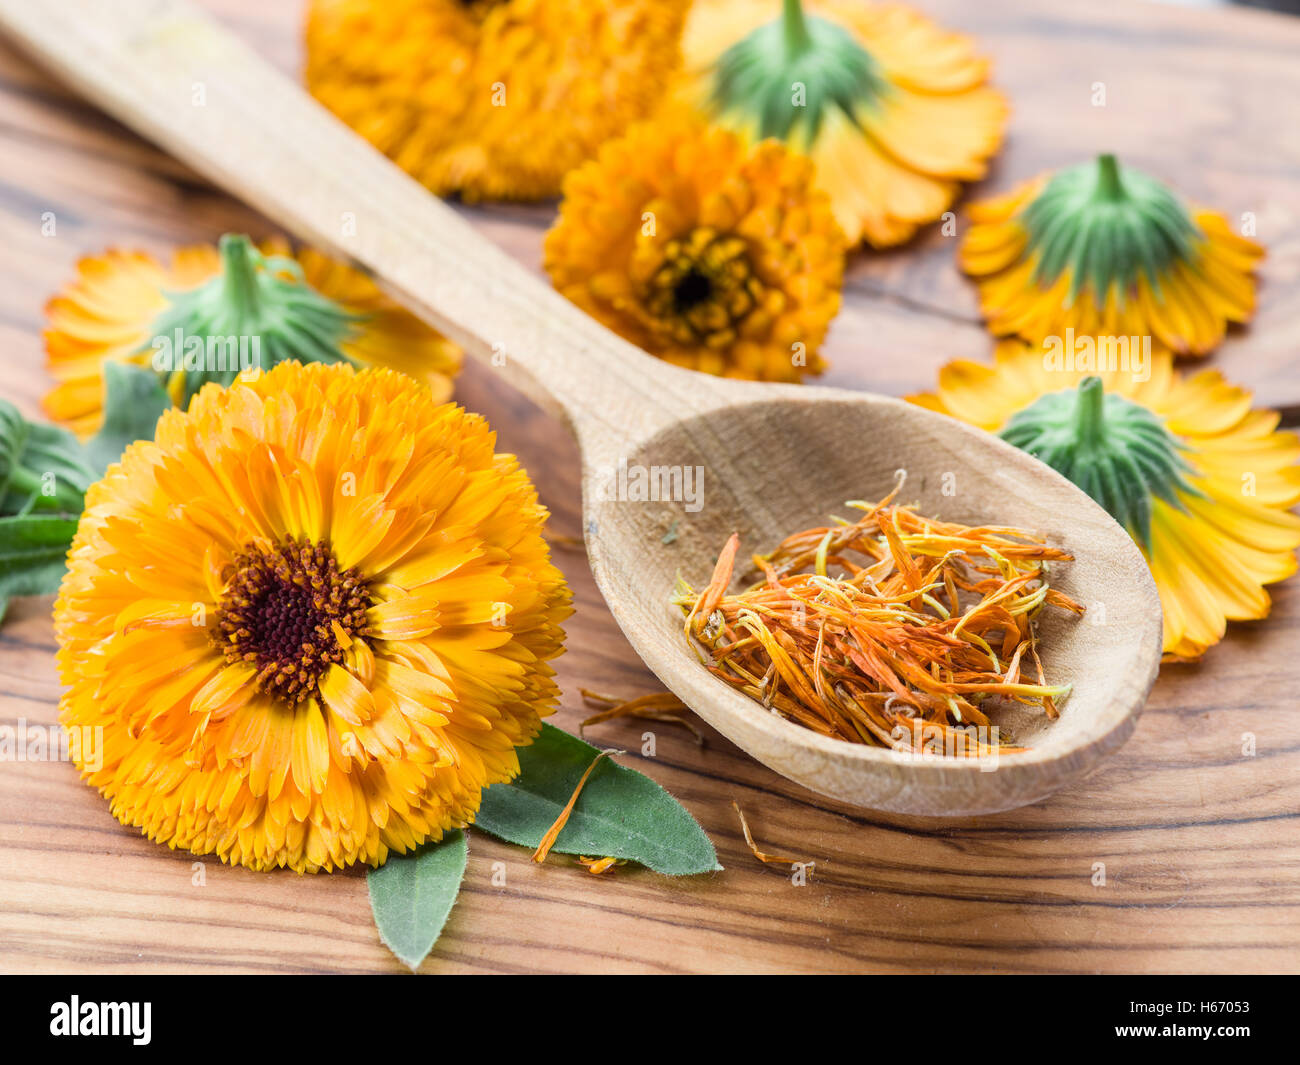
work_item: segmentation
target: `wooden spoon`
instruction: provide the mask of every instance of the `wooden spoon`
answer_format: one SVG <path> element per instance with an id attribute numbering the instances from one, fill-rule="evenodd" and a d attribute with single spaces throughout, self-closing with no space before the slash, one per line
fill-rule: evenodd
<path id="1" fill-rule="evenodd" d="M 730 382 L 663 364 L 606 330 L 496 248 L 235 38 L 184 4 L 165 0 L 0 0 L 0 21 L 9 33 L 101 107 L 305 240 L 362 264 L 397 298 L 570 425 L 582 449 L 585 537 L 593 573 L 620 627 L 655 675 L 706 721 L 765 764 L 802 785 L 851 804 L 913 814 L 957 816 L 1002 810 L 1032 803 L 1079 778 L 1128 737 L 1158 668 L 1162 618 L 1149 570 L 1132 539 L 1093 501 L 1051 469 L 985 433 L 895 399 L 833 390 Z M 905 497 L 927 514 L 972 523 L 1010 524 L 1044 533 L 1076 559 L 1053 570 L 1061 588 L 1089 607 L 1089 619 L 1043 618 L 1045 664 L 1053 681 L 1075 685 L 1058 721 L 1016 712 L 1001 722 L 1033 750 L 997 759 L 922 759 L 826 738 L 777 717 L 709 675 L 683 637 L 681 614 L 667 602 L 678 572 L 701 587 L 726 536 L 738 530 L 745 553 L 769 549 L 788 533 L 816 523 L 848 499 L 881 497 L 894 486 L 896 470 L 906 470 Z M 702 474 L 703 497 L 649 502 L 620 499 L 618 488 L 652 467 Z M 662 542 L 674 521 L 678 538 Z"/>

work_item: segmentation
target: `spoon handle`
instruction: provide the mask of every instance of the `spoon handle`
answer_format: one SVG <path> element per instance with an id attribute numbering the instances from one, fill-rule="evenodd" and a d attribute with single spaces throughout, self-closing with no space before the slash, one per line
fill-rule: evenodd
<path id="1" fill-rule="evenodd" d="M 591 430 L 608 444 L 638 438 L 702 402 L 699 376 L 664 365 L 604 328 L 483 237 L 451 209 L 410 178 L 231 34 L 181 0 L 0 0 L 0 27 L 97 105 L 299 237 L 367 268 L 391 294 L 551 412 L 563 415 L 583 438 Z"/>

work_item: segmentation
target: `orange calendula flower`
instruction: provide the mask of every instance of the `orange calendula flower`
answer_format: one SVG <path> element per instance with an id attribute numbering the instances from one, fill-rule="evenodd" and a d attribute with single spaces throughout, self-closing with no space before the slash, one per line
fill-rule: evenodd
<path id="1" fill-rule="evenodd" d="M 602 142 L 652 111 L 679 61 L 679 36 L 689 0 L 381 0 L 312 0 L 306 27 L 306 84 L 319 101 L 439 196 L 456 193 L 467 199 L 537 199 L 557 195 L 564 173 L 592 156 Z"/>
<path id="2" fill-rule="evenodd" d="M 675 364 L 717 375 L 792 383 L 825 367 L 817 352 L 839 305 L 845 245 L 826 196 L 811 187 L 811 163 L 773 140 L 749 147 L 738 135 L 686 114 L 674 113 L 634 128 L 568 177 L 558 220 L 545 239 L 545 267 L 557 289 L 589 314 L 645 350 Z"/>
<path id="3" fill-rule="evenodd" d="M 311 249 L 292 252 L 284 240 L 267 241 L 259 251 L 243 236 L 226 235 L 218 247 L 203 245 L 179 248 L 168 266 L 144 252 L 111 251 L 79 261 L 78 277 L 47 303 L 45 339 L 49 371 L 60 382 L 43 401 L 47 415 L 86 438 L 102 423 L 105 397 L 104 363 L 114 361 L 155 368 L 164 354 L 168 365 L 158 370 L 175 403 L 183 405 L 208 381 L 228 385 L 240 368 L 240 340 L 249 361 L 265 370 L 283 360 L 343 362 L 396 368 L 427 384 L 436 402 L 448 399 L 461 362 L 461 350 L 384 295 L 366 274 Z M 184 345 L 191 337 L 204 340 L 204 360 L 186 365 Z"/>
<path id="4" fill-rule="evenodd" d="M 1234 233 L 1221 213 L 1187 206 L 1162 183 L 1135 169 L 1120 166 L 1113 155 L 1101 155 L 1098 160 L 1031 180 L 1004 196 L 970 206 L 972 225 L 961 243 L 958 260 L 965 271 L 978 279 L 982 309 L 993 334 L 1020 336 L 1035 344 L 1066 335 L 1149 337 L 1179 355 L 1205 355 L 1223 340 L 1228 323 L 1248 321 L 1256 305 L 1253 272 L 1264 251 L 1256 242 Z"/>
<path id="5" fill-rule="evenodd" d="M 1300 501 L 1300 440 L 1292 433 L 1278 432 L 1279 414 L 1251 407 L 1251 394 L 1209 369 L 1189 376 L 1175 372 L 1171 353 L 1158 349 L 1151 358 L 1095 372 L 1063 368 L 1020 341 L 1002 341 L 992 367 L 960 359 L 942 368 L 936 393 L 911 397 L 914 402 L 995 432 L 1062 472 L 1097 500 L 1133 534 L 1151 566 L 1164 612 L 1164 652 L 1169 659 L 1194 659 L 1224 637 L 1227 621 L 1266 618 L 1271 601 L 1264 587 L 1295 573 L 1300 519 L 1288 510 Z"/>
<path id="6" fill-rule="evenodd" d="M 956 198 L 963 182 L 979 179 L 1000 144 L 1008 110 L 1003 97 L 987 85 L 989 66 L 965 37 L 946 31 L 907 7 L 853 0 L 785 0 L 782 13 L 774 18 L 773 4 L 741 0 L 696 0 L 682 38 L 682 70 L 677 97 L 752 138 L 779 137 L 814 159 L 817 184 L 829 194 L 835 215 L 850 243 L 887 247 L 908 240 L 919 227 L 939 219 Z"/>
<path id="7" fill-rule="evenodd" d="M 334 870 L 359 861 L 374 865 L 474 820 L 483 788 L 519 773 L 516 747 L 533 739 L 558 698 L 548 661 L 560 653 L 570 594 L 540 535 L 546 512 L 513 456 L 493 453 L 494 437 L 481 417 L 435 400 L 426 387 L 394 371 L 286 362 L 253 380 L 203 387 L 188 409 L 164 412 L 154 440 L 135 443 L 89 492 L 55 609 L 64 725 L 72 734 L 103 729 L 94 760 L 72 747 L 84 777 L 107 797 L 116 818 L 160 842 L 255 869 Z"/>

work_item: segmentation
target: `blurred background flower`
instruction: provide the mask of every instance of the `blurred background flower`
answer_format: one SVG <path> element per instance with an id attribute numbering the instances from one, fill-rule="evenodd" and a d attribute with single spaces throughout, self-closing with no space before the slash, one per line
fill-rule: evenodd
<path id="1" fill-rule="evenodd" d="M 982 310 L 994 335 L 1016 334 L 1036 344 L 1072 329 L 1076 335 L 1149 336 L 1179 355 L 1205 355 L 1222 341 L 1228 322 L 1245 322 L 1255 310 L 1255 285 L 1252 273 L 1264 250 L 1255 242 L 1234 232 L 1220 213 L 1186 206 L 1168 187 L 1140 171 L 1120 165 L 1111 154 L 1090 162 L 1030 180 L 1006 195 L 969 206 L 972 222 L 959 250 L 960 266 L 978 280 Z"/>
<path id="2" fill-rule="evenodd" d="M 811 162 L 771 140 L 752 146 L 729 130 L 709 126 L 689 112 L 666 112 L 654 121 L 639 124 L 566 179 L 559 217 L 545 241 L 545 267 L 557 289 L 589 314 L 645 350 L 675 364 L 718 375 L 770 381 L 797 381 L 824 368 L 817 351 L 839 306 L 845 244 L 825 194 L 813 187 Z"/>
<path id="3" fill-rule="evenodd" d="M 557 195 L 563 174 L 593 155 L 601 143 L 652 111 L 679 61 L 679 38 L 687 0 L 377 0 L 312 0 L 306 26 L 306 84 L 319 101 L 438 195 L 459 194 L 466 199 L 539 199 Z"/>
<path id="4" fill-rule="evenodd" d="M 147 253 L 112 250 L 80 260 L 77 277 L 47 303 L 45 339 L 49 371 L 60 382 L 44 399 L 45 412 L 84 438 L 93 434 L 103 421 L 105 361 L 151 366 L 155 336 L 169 337 L 177 327 L 187 336 L 257 337 L 264 370 L 286 357 L 307 361 L 351 361 L 398 369 L 427 384 L 436 402 L 448 399 L 461 361 L 461 350 L 390 299 L 363 273 L 311 249 L 292 250 L 287 242 L 276 238 L 255 249 L 245 237 L 227 235 L 220 244 L 179 248 L 166 266 Z M 234 374 L 179 370 L 163 375 L 174 402 L 183 405 L 206 379 L 228 383 Z"/>
<path id="5" fill-rule="evenodd" d="M 682 73 L 675 96 L 750 138 L 779 137 L 814 160 L 818 185 L 829 194 L 836 218 L 852 246 L 864 241 L 878 248 L 901 243 L 949 209 L 964 182 L 979 179 L 1000 143 L 1008 111 L 1004 98 L 987 84 L 989 66 L 966 37 L 946 31 L 907 7 L 854 0 L 785 0 L 779 13 L 776 4 L 751 0 L 695 0 L 684 32 Z"/>
<path id="6" fill-rule="evenodd" d="M 1271 601 L 1264 587 L 1295 573 L 1300 517 L 1288 511 L 1300 501 L 1300 441 L 1294 433 L 1277 431 L 1278 413 L 1251 407 L 1252 395 L 1209 369 L 1188 376 L 1175 372 L 1169 351 L 1155 351 L 1148 377 L 1116 369 L 1096 374 L 1047 367 L 1041 351 L 1014 339 L 999 343 L 992 366 L 959 359 L 942 368 L 936 392 L 908 397 L 914 402 L 997 433 L 1066 474 L 1106 507 L 1134 536 L 1151 566 L 1164 610 L 1164 652 L 1171 659 L 1194 659 L 1223 637 L 1227 621 L 1266 618 Z"/>

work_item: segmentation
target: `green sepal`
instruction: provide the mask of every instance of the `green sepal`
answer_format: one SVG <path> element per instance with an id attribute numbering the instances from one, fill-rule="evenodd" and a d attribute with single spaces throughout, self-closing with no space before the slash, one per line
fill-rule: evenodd
<path id="1" fill-rule="evenodd" d="M 262 255 L 246 236 L 227 234 L 219 241 L 223 269 L 209 281 L 193 290 L 167 294 L 170 304 L 153 323 L 151 338 L 144 351 L 152 351 L 151 366 L 166 381 L 169 393 L 183 407 L 207 383 L 229 386 L 242 371 L 255 368 L 265 371 L 284 361 L 336 363 L 350 361 L 341 349 L 362 319 L 308 286 L 300 265 L 292 258 Z"/>
<path id="2" fill-rule="evenodd" d="M 759 137 L 776 137 L 806 146 L 814 140 L 830 108 L 836 107 L 859 124 L 889 89 L 877 62 L 846 29 L 826 19 L 804 15 L 800 0 L 785 0 L 782 17 L 760 27 L 722 53 L 714 67 L 710 106 L 721 120 L 754 130 Z M 796 103 L 797 86 L 802 86 L 802 104 Z"/>
<path id="3" fill-rule="evenodd" d="M 1185 448 L 1150 410 L 1117 394 L 1107 394 L 1099 377 L 1088 376 L 1075 388 L 1045 395 L 1012 417 L 1000 434 L 1002 438 L 1059 471 L 1106 509 L 1145 549 L 1149 549 L 1153 498 L 1158 498 L 1175 507 L 1184 508 L 1183 495 L 1200 495 L 1185 479 L 1195 472 L 1182 455 Z"/>
<path id="4" fill-rule="evenodd" d="M 1187 209 L 1167 186 L 1139 170 L 1120 166 L 1113 155 L 1100 155 L 1095 163 L 1086 163 L 1059 171 L 1019 216 L 1029 234 L 1027 253 L 1037 259 L 1035 282 L 1049 288 L 1067 270 L 1070 277 L 1069 300 L 1074 301 L 1086 285 L 1091 285 L 1095 303 L 1102 307 L 1111 288 L 1116 286 L 1121 301 L 1143 275 L 1158 294 L 1162 277 L 1175 262 L 1190 260 L 1202 235 Z"/>

